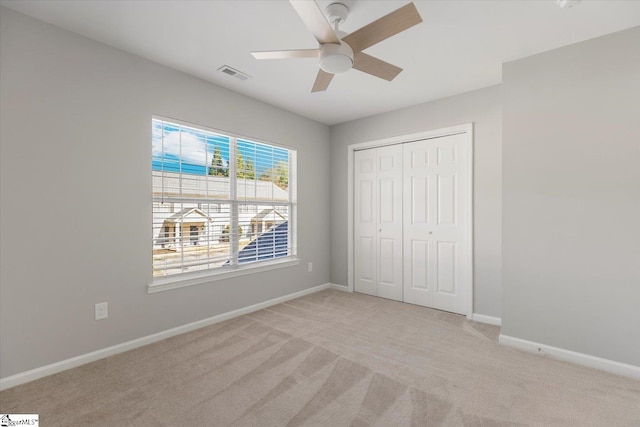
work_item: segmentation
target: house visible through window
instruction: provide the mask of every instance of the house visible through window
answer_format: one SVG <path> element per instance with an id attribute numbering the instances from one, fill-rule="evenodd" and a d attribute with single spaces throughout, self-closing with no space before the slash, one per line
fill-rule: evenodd
<path id="1" fill-rule="evenodd" d="M 160 277 L 208 270 L 215 271 L 242 267 L 247 264 L 295 256 L 295 173 L 295 150 L 229 135 L 211 130 L 154 118 L 152 124 L 153 240 L 153 277 Z"/>

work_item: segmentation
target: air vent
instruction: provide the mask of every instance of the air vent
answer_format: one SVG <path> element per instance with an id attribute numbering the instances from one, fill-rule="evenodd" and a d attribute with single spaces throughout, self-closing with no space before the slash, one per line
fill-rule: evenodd
<path id="1" fill-rule="evenodd" d="M 226 74 L 230 76 L 232 76 L 241 80 L 247 80 L 251 78 L 252 77 L 247 74 L 242 72 L 226 65 L 225 65 L 221 67 L 217 70 L 219 71 Z"/>

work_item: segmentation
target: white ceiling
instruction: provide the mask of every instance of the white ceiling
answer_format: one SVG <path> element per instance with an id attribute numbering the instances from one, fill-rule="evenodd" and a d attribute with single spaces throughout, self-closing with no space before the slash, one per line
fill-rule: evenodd
<path id="1" fill-rule="evenodd" d="M 624 29 L 640 25 L 640 1 L 586 0 L 574 8 L 560 9 L 554 0 L 467 0 L 415 1 L 424 22 L 370 48 L 365 52 L 405 69 L 394 81 L 388 82 L 354 70 L 335 76 L 327 92 L 309 93 L 318 69 L 317 59 L 255 60 L 249 51 L 317 48 L 317 43 L 289 3 L 283 0 L 187 1 L 106 1 L 102 0 L 84 1 L 32 1 L 0 0 L 1 5 L 135 54 L 312 119 L 331 125 L 500 83 L 502 63 Z M 345 0 L 351 13 L 341 29 L 349 33 L 404 5 L 407 1 L 381 1 Z M 242 81 L 215 70 L 226 64 L 252 76 L 250 80 Z M 334 0 L 318 2 L 323 11 Z"/>

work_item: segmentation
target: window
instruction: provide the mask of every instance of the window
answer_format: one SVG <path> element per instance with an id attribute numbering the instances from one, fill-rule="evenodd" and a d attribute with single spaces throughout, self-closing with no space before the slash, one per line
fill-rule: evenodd
<path id="1" fill-rule="evenodd" d="M 224 134 L 216 131 L 156 118 L 152 121 L 153 274 L 154 281 L 163 277 L 181 278 L 248 269 L 254 264 L 272 262 L 295 257 L 295 150 Z"/>

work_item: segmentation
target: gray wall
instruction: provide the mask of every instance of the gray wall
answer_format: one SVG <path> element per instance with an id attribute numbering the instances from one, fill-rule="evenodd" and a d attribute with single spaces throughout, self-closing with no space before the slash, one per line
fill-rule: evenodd
<path id="1" fill-rule="evenodd" d="M 499 85 L 358 120 L 331 127 L 331 282 L 347 286 L 347 203 L 347 147 L 351 144 L 441 128 L 470 122 L 474 123 L 474 291 L 474 313 L 501 318 L 501 100 L 501 90 Z"/>
<path id="2" fill-rule="evenodd" d="M 503 334 L 514 337 L 640 366 L 640 27 L 631 29 L 506 64 L 503 69 Z"/>
<path id="3" fill-rule="evenodd" d="M 1 184 L 0 332 L 2 351 L 0 377 L 7 376 L 324 283 L 329 282 L 329 127 L 284 111 L 2 8 L 0 42 L 1 110 L 0 114 Z M 299 266 L 148 295 L 151 272 L 151 114 L 158 114 L 298 148 L 299 254 L 303 261 Z M 109 301 L 109 320 L 93 321 L 95 302 Z M 314 262 L 314 273 L 307 273 L 306 261 Z"/>

